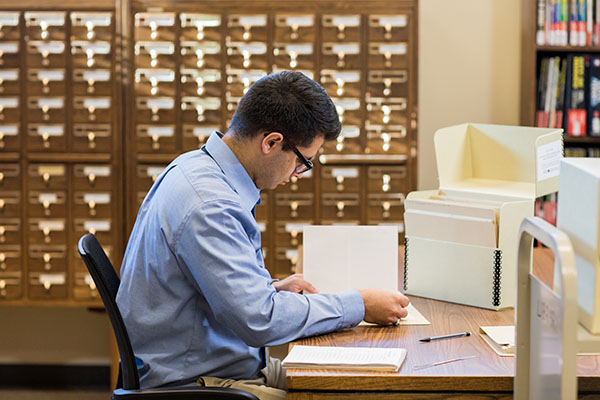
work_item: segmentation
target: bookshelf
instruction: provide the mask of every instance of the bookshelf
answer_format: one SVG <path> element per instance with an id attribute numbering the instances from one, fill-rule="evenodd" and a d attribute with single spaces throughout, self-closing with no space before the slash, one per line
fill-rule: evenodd
<path id="1" fill-rule="evenodd" d="M 537 45 L 536 40 L 538 8 L 539 3 L 547 4 L 547 0 L 522 0 L 522 10 L 521 87 L 520 124 L 527 126 L 536 126 L 536 101 L 538 94 L 538 84 L 542 60 L 546 57 L 557 57 L 565 58 L 569 55 L 595 55 L 600 56 L 600 46 L 545 45 Z M 597 154 L 600 150 L 600 136 L 571 136 L 565 133 L 564 138 L 565 149 L 569 156 L 569 150 L 581 149 L 585 155 Z M 572 155 L 583 156 L 580 152 Z M 570 0 L 566 3 L 571 4 Z M 569 25 L 568 21 L 564 24 Z"/>

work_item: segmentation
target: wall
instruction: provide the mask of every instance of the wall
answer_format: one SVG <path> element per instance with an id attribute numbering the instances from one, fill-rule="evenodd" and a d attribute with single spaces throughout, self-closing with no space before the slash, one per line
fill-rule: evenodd
<path id="1" fill-rule="evenodd" d="M 433 135 L 437 129 L 465 122 L 474 122 L 519 125 L 520 54 L 521 28 L 521 2 L 534 0 L 419 0 L 419 98 L 418 189 L 438 188 L 437 173 L 433 145 Z"/>

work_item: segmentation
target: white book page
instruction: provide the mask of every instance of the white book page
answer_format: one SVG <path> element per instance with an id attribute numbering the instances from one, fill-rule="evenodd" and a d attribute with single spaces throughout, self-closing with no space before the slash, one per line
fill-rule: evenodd
<path id="1" fill-rule="evenodd" d="M 349 368 L 347 367 L 398 370 L 406 356 L 406 349 L 398 348 L 370 348 L 350 347 L 308 346 L 296 345 L 285 358 L 282 365 L 289 368 L 316 367 Z"/>

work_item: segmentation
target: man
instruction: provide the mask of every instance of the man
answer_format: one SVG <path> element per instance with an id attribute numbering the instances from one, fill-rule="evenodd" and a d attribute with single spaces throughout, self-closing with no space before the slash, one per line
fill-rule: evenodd
<path id="1" fill-rule="evenodd" d="M 322 87 L 301 73 L 286 71 L 267 76 L 256 82 L 242 99 L 225 134 L 213 133 L 201 150 L 185 153 L 173 161 L 158 178 L 142 204 L 124 256 L 117 301 L 129 333 L 135 354 L 144 363 L 140 368 L 142 388 L 187 384 L 230 386 L 251 392 L 262 398 L 285 398 L 285 375 L 278 362 L 265 354 L 265 346 L 279 345 L 303 337 L 355 326 L 362 320 L 382 324 L 391 324 L 407 314 L 408 299 L 400 294 L 371 289 L 355 290 L 333 294 L 321 294 L 298 273 L 280 281 L 274 281 L 265 267 L 262 255 L 260 233 L 254 215 L 261 189 L 272 189 L 311 168 L 312 161 L 325 140 L 334 140 L 342 129 L 334 105 Z"/>

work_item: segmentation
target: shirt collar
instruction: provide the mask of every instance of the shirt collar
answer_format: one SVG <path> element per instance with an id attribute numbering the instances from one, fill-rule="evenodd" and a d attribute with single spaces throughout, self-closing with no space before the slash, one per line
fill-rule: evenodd
<path id="1" fill-rule="evenodd" d="M 215 130 L 210 136 L 203 148 L 207 153 L 217 164 L 232 184 L 237 193 L 240 195 L 242 206 L 250 211 L 258 204 L 260 204 L 260 191 L 256 186 L 241 163 L 233 152 L 222 140 L 223 134 Z"/>

